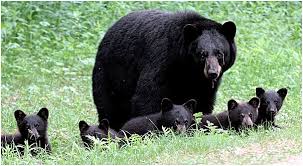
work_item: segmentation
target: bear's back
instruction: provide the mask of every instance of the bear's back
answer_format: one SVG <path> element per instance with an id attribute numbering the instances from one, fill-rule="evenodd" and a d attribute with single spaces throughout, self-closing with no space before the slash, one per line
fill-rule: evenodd
<path id="1" fill-rule="evenodd" d="M 187 24 L 199 23 L 199 29 L 220 29 L 221 24 L 201 16 L 197 12 L 189 11 L 175 12 L 175 13 L 156 10 L 144 10 L 130 13 L 119 20 L 110 27 L 104 36 L 99 46 L 96 61 L 96 67 L 100 67 L 98 63 L 102 63 L 103 66 L 108 66 L 108 70 L 111 71 L 120 67 L 123 68 L 120 70 L 126 70 L 132 73 L 137 73 L 143 70 L 145 66 L 151 63 L 152 66 L 156 66 L 163 63 L 165 61 L 172 61 L 170 59 L 175 59 L 180 52 L 185 52 L 184 50 L 180 51 L 183 47 L 183 27 Z"/>

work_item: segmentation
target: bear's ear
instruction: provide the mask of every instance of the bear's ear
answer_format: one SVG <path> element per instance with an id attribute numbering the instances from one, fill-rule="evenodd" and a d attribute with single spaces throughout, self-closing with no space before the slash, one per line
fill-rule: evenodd
<path id="1" fill-rule="evenodd" d="M 99 125 L 99 128 L 103 130 L 107 133 L 109 128 L 109 121 L 106 119 L 102 119 Z"/>
<path id="2" fill-rule="evenodd" d="M 19 110 L 16 110 L 14 113 L 15 118 L 17 122 L 18 123 L 22 121 L 23 121 L 23 120 L 26 116 L 26 115 L 23 111 Z"/>
<path id="3" fill-rule="evenodd" d="M 222 29 L 224 36 L 227 36 L 225 37 L 229 40 L 233 40 L 236 34 L 236 25 L 233 23 L 235 22 L 229 21 L 227 22 L 226 22 L 222 25 Z"/>
<path id="4" fill-rule="evenodd" d="M 188 110 L 193 113 L 196 108 L 197 102 L 195 99 L 191 99 L 182 105 Z"/>
<path id="5" fill-rule="evenodd" d="M 196 25 L 197 24 L 186 24 L 183 28 L 184 40 L 186 44 L 188 44 L 197 38 L 199 35 L 200 34 L 198 29 Z"/>
<path id="6" fill-rule="evenodd" d="M 41 117 L 42 119 L 47 120 L 49 115 L 49 112 L 47 108 L 41 108 L 37 114 L 37 115 Z"/>
<path id="7" fill-rule="evenodd" d="M 257 87 L 256 90 L 256 96 L 260 98 L 265 92 L 265 90 L 263 88 L 259 87 Z"/>
<path id="8" fill-rule="evenodd" d="M 248 103 L 255 108 L 258 108 L 259 107 L 260 99 L 256 97 L 253 97 Z"/>
<path id="9" fill-rule="evenodd" d="M 90 127 L 89 126 L 86 122 L 82 120 L 82 121 L 79 122 L 79 130 L 82 131 L 86 130 Z"/>
<path id="10" fill-rule="evenodd" d="M 232 99 L 228 101 L 228 110 L 232 110 L 236 108 L 238 105 L 238 103 L 234 100 Z"/>
<path id="11" fill-rule="evenodd" d="M 277 92 L 282 99 L 283 101 L 286 96 L 287 94 L 287 89 L 286 88 L 282 88 L 277 91 Z"/>
<path id="12" fill-rule="evenodd" d="M 161 111 L 164 112 L 170 111 L 173 107 L 173 104 L 171 100 L 167 98 L 163 98 L 161 104 Z"/>

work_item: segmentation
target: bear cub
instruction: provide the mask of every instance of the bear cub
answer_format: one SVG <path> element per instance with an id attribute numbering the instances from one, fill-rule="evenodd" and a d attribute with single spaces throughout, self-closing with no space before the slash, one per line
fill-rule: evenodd
<path id="1" fill-rule="evenodd" d="M 277 91 L 271 90 L 265 91 L 263 88 L 259 87 L 257 88 L 256 89 L 256 96 L 260 98 L 260 103 L 259 114 L 256 123 L 258 125 L 262 124 L 267 125 L 272 125 L 270 126 L 281 128 L 275 124 L 275 116 L 277 115 L 283 104 L 283 102 L 287 94 L 287 90 L 286 88 L 282 88 Z"/>
<path id="2" fill-rule="evenodd" d="M 184 133 L 188 129 L 192 123 L 193 119 L 193 113 L 195 110 L 197 102 L 193 99 L 189 100 L 181 105 L 175 105 L 171 100 L 167 98 L 163 98 L 161 104 L 161 111 L 157 113 L 137 117 L 130 120 L 125 123 L 119 132 L 119 135 L 123 137 L 124 133 L 128 136 L 132 134 L 144 135 L 146 133 L 158 130 L 162 130 L 162 126 L 168 128 L 173 128 L 173 130 L 180 133 Z"/>
<path id="3" fill-rule="evenodd" d="M 205 115 L 202 117 L 201 121 L 198 125 L 199 128 L 208 129 L 208 122 L 214 123 L 212 124 L 217 127 L 225 130 L 228 129 L 236 129 L 234 130 L 239 131 L 242 129 L 247 128 L 251 128 L 256 120 L 258 116 L 258 109 L 260 101 L 258 97 L 253 97 L 253 98 L 249 100 L 249 102 L 238 102 L 232 99 L 228 101 L 228 110 L 217 114 Z"/>
<path id="4" fill-rule="evenodd" d="M 90 125 L 88 124 L 84 121 L 80 121 L 79 124 L 80 135 L 85 147 L 90 148 L 94 147 L 93 146 L 93 140 L 88 137 L 91 136 L 100 140 L 101 140 L 104 138 L 114 138 L 117 136 L 117 132 L 109 127 L 109 121 L 106 119 L 102 119 L 99 125 Z"/>
<path id="5" fill-rule="evenodd" d="M 15 110 L 14 114 L 17 124 L 19 130 L 20 131 L 15 134 L 5 135 L 1 135 L 1 147 L 4 148 L 7 146 L 18 145 L 24 145 L 22 146 L 18 146 L 17 148 L 21 155 L 23 155 L 24 151 L 25 140 L 26 142 L 27 140 L 30 147 L 30 148 L 39 147 L 40 147 L 46 150 L 46 152 L 50 153 L 51 151 L 51 146 L 48 139 L 48 135 L 47 131 L 48 125 L 48 120 L 49 112 L 47 108 L 41 108 L 37 114 L 31 115 L 26 115 L 23 111 L 19 110 Z M 34 149 L 30 149 L 32 150 L 30 151 L 32 155 L 36 155 L 37 153 L 38 152 Z"/>

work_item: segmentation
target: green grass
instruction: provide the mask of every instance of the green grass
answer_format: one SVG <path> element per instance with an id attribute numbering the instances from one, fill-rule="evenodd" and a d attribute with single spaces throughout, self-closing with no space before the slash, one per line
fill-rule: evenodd
<path id="1" fill-rule="evenodd" d="M 84 2 L 80 3 L 66 2 L 1 2 L 1 82 L 1 133 L 13 133 L 17 129 L 13 114 L 17 108 L 29 113 L 37 112 L 41 107 L 46 107 L 50 110 L 49 129 L 49 135 L 53 151 L 51 155 L 41 154 L 35 158 L 26 153 L 22 159 L 10 152 L 3 153 L 1 164 L 176 164 L 263 164 L 279 162 L 287 162 L 289 158 L 302 154 L 301 105 L 301 11 L 301 2 Z M 238 57 L 233 67 L 225 74 L 217 95 L 217 101 L 215 112 L 223 111 L 227 106 L 227 101 L 232 98 L 247 101 L 254 96 L 256 87 L 260 86 L 266 89 L 276 89 L 287 86 L 289 92 L 276 123 L 285 128 L 279 130 L 269 131 L 261 130 L 257 132 L 252 131 L 249 135 L 223 134 L 214 134 L 206 135 L 198 131 L 192 137 L 175 135 L 170 133 L 160 136 L 153 136 L 143 139 L 136 137 L 132 144 L 119 149 L 114 141 L 107 145 L 98 145 L 95 149 L 88 151 L 83 148 L 79 135 L 78 124 L 79 120 L 85 120 L 91 123 L 97 123 L 97 114 L 92 98 L 91 76 L 96 52 L 99 42 L 106 31 L 115 21 L 129 12 L 141 9 L 159 9 L 173 11 L 189 9 L 197 11 L 202 15 L 222 23 L 228 20 L 233 20 L 237 26 L 237 34 L 236 39 L 238 50 Z"/>

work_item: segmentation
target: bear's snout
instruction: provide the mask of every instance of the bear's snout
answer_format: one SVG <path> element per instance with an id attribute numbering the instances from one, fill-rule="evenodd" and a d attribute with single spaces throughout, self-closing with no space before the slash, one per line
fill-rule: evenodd
<path id="1" fill-rule="evenodd" d="M 182 124 L 178 124 L 177 126 L 176 124 L 176 132 L 179 133 L 185 133 L 186 132 L 186 128 L 185 124 L 181 125 Z"/>
<path id="2" fill-rule="evenodd" d="M 253 123 L 251 119 L 248 115 L 245 115 L 244 119 L 243 117 L 242 125 L 243 127 L 250 128 L 253 126 Z"/>
<path id="3" fill-rule="evenodd" d="M 40 136 L 36 128 L 31 128 L 33 129 L 28 129 L 29 135 L 29 139 L 32 140 L 37 140 Z"/>
<path id="4" fill-rule="evenodd" d="M 205 62 L 204 73 L 204 74 L 206 78 L 213 80 L 217 79 L 220 74 L 221 70 L 221 67 L 219 63 L 217 58 L 214 56 L 211 56 L 207 57 L 207 58 Z"/>
<path id="5" fill-rule="evenodd" d="M 271 115 L 276 115 L 277 113 L 277 108 L 274 106 L 269 106 L 267 109 L 267 113 Z"/>

